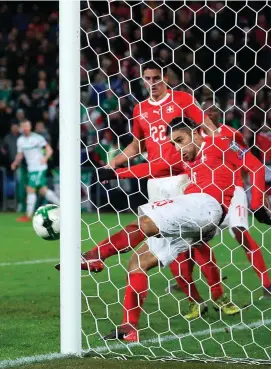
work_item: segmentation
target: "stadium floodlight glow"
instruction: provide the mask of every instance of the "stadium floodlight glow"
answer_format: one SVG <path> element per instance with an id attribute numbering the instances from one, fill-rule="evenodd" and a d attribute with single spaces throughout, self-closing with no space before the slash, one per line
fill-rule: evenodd
<path id="1" fill-rule="evenodd" d="M 60 275 L 60 291 L 61 339 L 61 353 L 81 355 L 81 289 L 80 266 L 80 220 L 81 216 L 80 211 L 80 126 L 79 122 L 80 114 L 80 53 L 76 51 L 80 49 L 80 1 L 68 0 L 60 0 L 59 5 L 59 42 L 60 74 L 60 192 L 61 225 L 60 250 L 60 262 L 61 266 Z"/>

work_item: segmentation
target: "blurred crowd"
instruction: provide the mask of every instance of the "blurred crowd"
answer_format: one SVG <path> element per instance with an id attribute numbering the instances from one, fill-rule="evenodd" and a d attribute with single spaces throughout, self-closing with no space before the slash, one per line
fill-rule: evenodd
<path id="1" fill-rule="evenodd" d="M 8 168 L 16 153 L 16 141 L 19 134 L 19 123 L 25 119 L 29 119 L 33 125 L 33 130 L 43 135 L 53 146 L 56 153 L 58 148 L 58 18 L 58 4 L 54 2 L 9 2 L 1 1 L 0 6 L 0 149 L 0 165 Z M 58 165 L 58 155 L 55 155 L 53 165 Z"/>
<path id="2" fill-rule="evenodd" d="M 245 1 L 229 1 L 227 6 L 221 1 L 209 1 L 205 7 L 202 1 L 169 1 L 165 4 L 161 1 L 140 2 L 136 1 L 81 1 L 81 114 L 82 164 L 89 165 L 89 157 L 96 166 L 103 164 L 131 141 L 132 110 L 134 105 L 147 97 L 140 75 L 140 65 L 154 57 L 158 57 L 169 65 L 169 83 L 172 88 L 192 92 L 200 103 L 211 94 L 219 100 L 223 120 L 227 124 L 243 131 L 246 141 L 253 146 L 260 157 L 263 150 L 262 144 L 266 139 L 266 146 L 270 139 L 271 114 L 270 109 L 270 69 L 271 62 L 270 47 L 270 12 L 264 1 L 251 1 L 247 6 Z M 32 122 L 34 131 L 45 136 L 53 147 L 55 153 L 50 165 L 58 167 L 58 74 L 58 2 L 11 2 L 1 1 L 0 6 L 0 165 L 8 168 L 16 153 L 16 141 L 19 134 L 18 124 L 26 118 Z M 268 154 L 264 160 L 270 161 Z"/>

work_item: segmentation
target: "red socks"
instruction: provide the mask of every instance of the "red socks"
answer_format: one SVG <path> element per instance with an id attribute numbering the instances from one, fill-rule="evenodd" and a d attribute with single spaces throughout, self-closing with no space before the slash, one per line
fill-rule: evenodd
<path id="1" fill-rule="evenodd" d="M 142 273 L 134 273 L 132 272 L 128 274 L 128 278 L 127 282 L 128 282 L 125 292 L 124 301 L 123 320 L 122 325 L 129 324 L 137 328 L 140 316 L 142 306 L 147 295 L 148 287 L 148 278 L 146 274 Z"/>
<path id="2" fill-rule="evenodd" d="M 119 232 L 102 241 L 95 247 L 90 251 L 85 254 L 85 259 L 99 259 L 104 260 L 109 257 L 114 255 L 121 251 L 125 251 L 128 247 L 134 248 L 141 242 L 145 239 L 145 235 L 143 233 L 139 228 L 138 224 L 134 224 L 132 223 Z"/>
<path id="3" fill-rule="evenodd" d="M 202 244 L 191 249 L 191 259 L 190 256 L 190 252 L 188 251 L 181 254 L 178 257 L 175 261 L 171 263 L 170 267 L 171 271 L 182 290 L 189 298 L 190 300 L 194 300 L 199 302 L 203 301 L 193 281 L 192 275 L 195 261 L 199 266 L 206 279 L 211 290 L 211 293 L 213 300 L 216 300 L 223 295 L 223 289 L 220 278 L 220 272 L 218 266 L 217 266 L 215 257 L 211 249 L 208 244 Z"/>
<path id="4" fill-rule="evenodd" d="M 201 302 L 202 300 L 197 289 L 193 280 L 192 274 L 194 265 L 194 261 L 190 257 L 190 252 L 186 251 L 178 255 L 177 259 L 170 264 L 170 269 L 178 284 L 182 290 L 189 298 L 189 300 L 194 301 Z M 193 253 L 193 250 L 190 251 Z"/>
<path id="5" fill-rule="evenodd" d="M 265 262 L 260 248 L 256 241 L 255 241 L 247 230 L 242 231 L 242 230 L 236 228 L 232 228 L 234 233 L 237 241 L 242 245 L 246 253 L 248 259 L 262 283 L 263 287 L 270 289 L 271 283 Z"/>
<path id="6" fill-rule="evenodd" d="M 216 259 L 211 247 L 207 243 L 203 243 L 194 248 L 194 260 L 199 266 L 206 279 L 211 291 L 212 298 L 214 301 L 221 297 L 224 293 L 222 284 L 221 283 L 220 272 L 218 267 L 216 263 Z"/>

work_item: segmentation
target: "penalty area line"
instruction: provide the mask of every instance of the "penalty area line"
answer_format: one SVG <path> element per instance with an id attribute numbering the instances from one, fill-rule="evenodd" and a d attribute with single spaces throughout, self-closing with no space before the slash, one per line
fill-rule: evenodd
<path id="1" fill-rule="evenodd" d="M 89 351 L 85 351 L 81 354 L 87 354 L 90 352 L 97 353 L 110 352 L 118 354 L 119 353 L 111 350 L 123 350 L 127 348 L 138 347 L 142 345 L 151 344 L 157 344 L 161 345 L 162 342 L 168 342 L 183 339 L 192 335 L 196 337 L 226 332 L 227 328 L 229 333 L 232 331 L 243 331 L 249 328 L 257 328 L 271 324 L 271 320 L 258 320 L 260 321 L 253 322 L 247 325 L 242 323 L 240 324 L 214 329 L 210 329 L 202 330 L 184 334 L 163 336 L 159 339 L 154 337 L 149 339 L 144 340 L 138 343 L 122 344 L 107 344 L 99 346 L 93 348 Z M 57 359 L 63 359 L 75 356 L 70 355 L 66 355 L 59 353 L 53 353 L 47 354 L 20 358 L 13 360 L 8 360 L 0 361 L 0 369 L 6 369 L 18 366 L 54 360 Z M 241 361 L 246 360 L 254 360 L 257 362 L 266 363 L 266 360 L 261 359 L 245 358 L 229 358 L 229 360 Z M 172 360 L 174 358 L 171 356 Z"/>
<path id="2" fill-rule="evenodd" d="M 59 259 L 52 258 L 50 259 L 46 259 L 34 260 L 24 261 L 12 262 L 8 262 L 0 263 L 0 267 L 12 266 L 27 265 L 36 264 L 49 263 L 53 263 L 59 261 Z"/>

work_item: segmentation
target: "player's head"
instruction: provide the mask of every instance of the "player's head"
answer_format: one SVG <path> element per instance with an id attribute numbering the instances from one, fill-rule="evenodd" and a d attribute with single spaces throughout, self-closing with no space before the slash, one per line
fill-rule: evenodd
<path id="1" fill-rule="evenodd" d="M 142 76 L 144 80 L 144 84 L 149 93 L 151 97 L 155 100 L 162 98 L 167 91 L 168 76 L 167 75 L 167 67 L 163 61 L 157 59 L 148 62 L 142 65 Z"/>
<path id="2" fill-rule="evenodd" d="M 202 108 L 209 117 L 213 123 L 217 126 L 219 125 L 221 116 L 220 105 L 219 101 L 216 97 L 210 96 L 211 97 L 207 97 L 202 103 Z"/>
<path id="3" fill-rule="evenodd" d="M 23 135 L 27 136 L 30 135 L 32 128 L 31 122 L 28 120 L 23 120 L 20 124 L 20 128 Z"/>
<path id="4" fill-rule="evenodd" d="M 168 125 L 166 133 L 167 135 L 178 151 L 181 151 L 182 157 L 185 161 L 189 161 L 193 160 L 196 156 L 203 141 L 203 139 L 200 133 L 200 127 L 192 120 L 188 118 L 178 117 L 172 120 Z"/>

